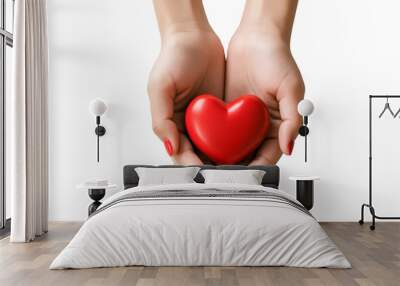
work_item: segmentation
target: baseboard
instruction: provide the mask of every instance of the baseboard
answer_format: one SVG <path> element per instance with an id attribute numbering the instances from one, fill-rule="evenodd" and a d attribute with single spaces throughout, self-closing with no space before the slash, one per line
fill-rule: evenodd
<path id="1" fill-rule="evenodd" d="M 11 223 L 11 218 L 10 218 L 6 219 L 6 220 L 4 228 L 1 228 L 0 231 L 0 239 L 2 239 L 10 235 Z"/>

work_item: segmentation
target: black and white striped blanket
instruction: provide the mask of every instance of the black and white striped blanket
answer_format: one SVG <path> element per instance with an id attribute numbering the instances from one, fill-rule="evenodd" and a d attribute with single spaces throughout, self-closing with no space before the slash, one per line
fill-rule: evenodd
<path id="1" fill-rule="evenodd" d="M 235 191 L 222 190 L 214 188 L 205 188 L 201 190 L 178 190 L 146 191 L 130 192 L 100 206 L 98 210 L 92 213 L 91 217 L 112 207 L 124 202 L 133 201 L 164 200 L 210 200 L 252 200 L 273 202 L 290 206 L 310 216 L 312 216 L 310 212 L 302 205 L 297 201 L 272 191 L 260 190 L 233 190 Z"/>

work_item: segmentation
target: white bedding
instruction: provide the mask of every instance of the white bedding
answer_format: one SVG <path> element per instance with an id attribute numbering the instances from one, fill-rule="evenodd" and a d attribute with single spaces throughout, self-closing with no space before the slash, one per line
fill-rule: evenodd
<path id="1" fill-rule="evenodd" d="M 186 198 L 155 198 L 119 202 L 106 208 L 87 220 L 73 239 L 51 264 L 50 269 L 104 267 L 135 265 L 162 266 L 216 265 L 221 266 L 281 266 L 350 268 L 350 264 L 313 217 L 288 204 L 254 198 L 211 198 L 184 197 Z M 135 187 L 118 193 L 103 202 L 103 206 L 133 192 L 173 190 L 203 190 L 207 188 L 215 188 L 219 190 L 260 190 L 272 192 L 293 200 L 291 196 L 281 191 L 260 186 L 248 185 L 214 184 L 192 184 Z"/>

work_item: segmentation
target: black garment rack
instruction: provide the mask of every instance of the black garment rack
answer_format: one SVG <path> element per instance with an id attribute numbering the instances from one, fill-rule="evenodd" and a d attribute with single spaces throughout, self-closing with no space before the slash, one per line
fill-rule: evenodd
<path id="1" fill-rule="evenodd" d="M 400 98 L 400 95 L 370 95 L 369 98 L 369 203 L 362 204 L 361 209 L 361 219 L 358 221 L 361 226 L 364 222 L 364 207 L 369 208 L 372 218 L 372 225 L 370 225 L 370 230 L 375 230 L 375 219 L 390 220 L 399 220 L 400 217 L 390 217 L 380 216 L 376 215 L 375 209 L 373 205 L 372 196 L 372 103 L 373 99 L 382 98 Z"/>

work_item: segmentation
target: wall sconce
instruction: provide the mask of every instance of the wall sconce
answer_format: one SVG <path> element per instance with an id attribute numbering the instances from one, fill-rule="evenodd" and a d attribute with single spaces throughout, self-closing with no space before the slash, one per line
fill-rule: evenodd
<path id="1" fill-rule="evenodd" d="M 96 117 L 96 123 L 97 127 L 95 129 L 95 133 L 97 136 L 97 162 L 99 162 L 99 137 L 105 135 L 106 131 L 104 127 L 100 125 L 100 117 L 106 112 L 107 108 L 106 104 L 100 99 L 95 99 L 90 102 L 89 107 L 90 112 Z"/>
<path id="2" fill-rule="evenodd" d="M 305 162 L 307 162 L 307 135 L 309 134 L 308 121 L 308 116 L 312 114 L 314 110 L 314 106 L 312 102 L 310 100 L 304 99 L 298 103 L 298 111 L 301 116 L 302 114 L 303 119 L 303 123 L 301 127 L 299 129 L 299 134 L 304 137 L 305 137 Z"/>

